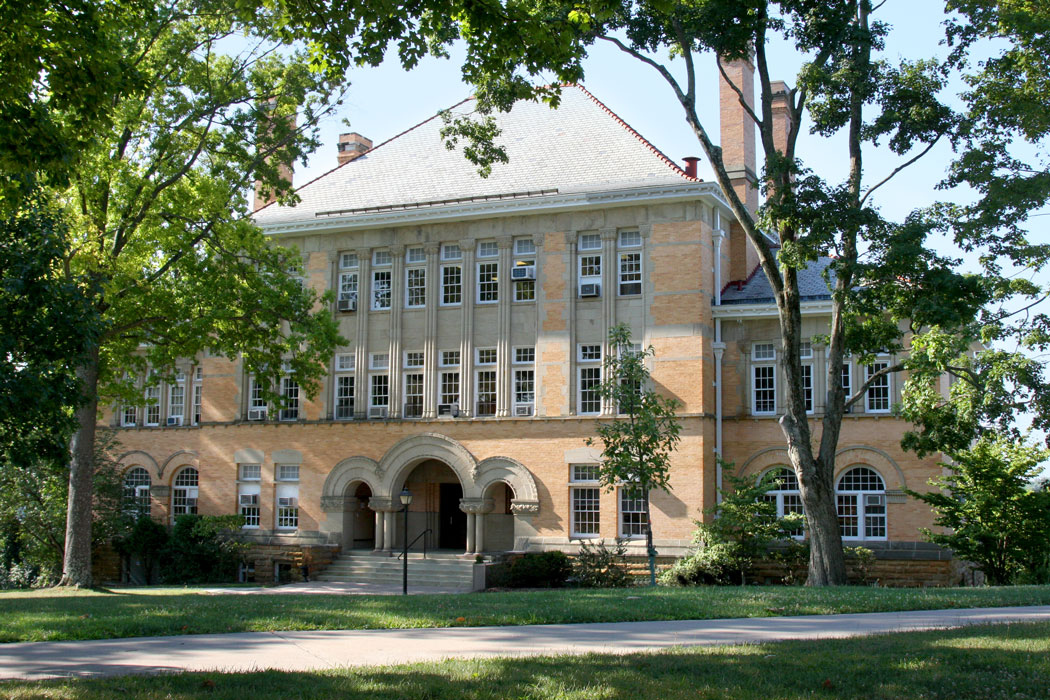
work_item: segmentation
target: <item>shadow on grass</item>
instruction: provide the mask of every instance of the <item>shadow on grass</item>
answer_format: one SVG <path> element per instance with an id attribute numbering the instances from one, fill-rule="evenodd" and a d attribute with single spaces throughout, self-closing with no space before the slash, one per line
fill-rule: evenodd
<path id="1" fill-rule="evenodd" d="M 38 697 L 100 700 L 121 695 L 129 699 L 163 697 L 179 700 L 199 697 L 261 700 L 295 698 L 367 698 L 371 700 L 438 699 L 616 700 L 725 698 L 732 700 L 827 697 L 884 700 L 900 698 L 1045 700 L 1050 682 L 1050 622 L 892 635 L 864 638 L 671 651 L 667 653 L 460 661 L 314 673 L 261 672 L 249 674 L 204 673 L 76 681 L 0 684 L 0 694 L 16 699 Z"/>

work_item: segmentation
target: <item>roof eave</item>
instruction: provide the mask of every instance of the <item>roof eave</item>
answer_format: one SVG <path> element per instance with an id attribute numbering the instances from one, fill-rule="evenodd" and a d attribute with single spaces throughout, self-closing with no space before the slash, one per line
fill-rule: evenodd
<path id="1" fill-rule="evenodd" d="M 728 319 L 769 318 L 778 316 L 778 310 L 774 301 L 766 301 L 750 303 L 732 303 L 713 306 L 712 311 L 714 318 Z M 801 313 L 806 316 L 831 314 L 833 309 L 833 303 L 829 298 L 820 300 L 806 301 L 800 301 Z"/>

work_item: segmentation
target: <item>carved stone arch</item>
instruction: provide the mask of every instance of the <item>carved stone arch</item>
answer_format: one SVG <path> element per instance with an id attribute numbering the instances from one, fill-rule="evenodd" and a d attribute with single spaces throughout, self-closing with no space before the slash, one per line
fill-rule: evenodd
<path id="1" fill-rule="evenodd" d="M 188 456 L 188 458 L 185 457 L 174 466 L 191 466 L 199 470 L 199 460 L 198 455 L 195 451 L 181 450 L 174 453 L 166 459 L 160 467 L 158 476 L 163 477 L 168 465 L 181 456 Z"/>
<path id="2" fill-rule="evenodd" d="M 358 481 L 364 482 L 369 487 L 373 494 L 377 493 L 380 483 L 378 471 L 379 465 L 376 461 L 370 458 L 361 456 L 356 456 L 342 460 L 329 472 L 322 489 L 322 503 L 327 499 L 333 501 L 337 499 L 341 501 L 349 484 Z"/>
<path id="3" fill-rule="evenodd" d="M 518 461 L 508 457 L 497 456 L 487 458 L 478 464 L 478 474 L 476 485 L 478 495 L 483 496 L 492 485 L 499 482 L 505 483 L 513 490 L 514 496 L 511 505 L 538 504 L 538 491 L 534 477 L 528 469 Z"/>
<path id="4" fill-rule="evenodd" d="M 844 472 L 855 466 L 869 466 L 881 475 L 885 483 L 887 490 L 898 490 L 908 488 L 903 471 L 894 459 L 885 451 L 866 445 L 855 445 L 842 448 L 836 453 L 836 473 L 833 481 L 837 485 L 839 479 Z M 895 476 L 897 484 L 891 483 Z"/>
<path id="5" fill-rule="evenodd" d="M 478 464 L 476 458 L 458 442 L 446 436 L 434 433 L 422 433 L 402 439 L 390 448 L 380 461 L 381 487 L 378 491 L 372 491 L 376 496 L 392 498 L 396 496 L 410 472 L 421 462 L 431 459 L 441 461 L 450 467 L 457 476 L 463 489 L 464 498 L 480 497 L 475 484 L 478 474 Z"/>
<path id="6" fill-rule="evenodd" d="M 792 467 L 787 449 L 783 447 L 770 447 L 758 451 L 745 461 L 739 469 L 738 474 L 750 474 L 759 475 L 771 468 L 775 466 L 785 466 Z"/>
<path id="7" fill-rule="evenodd" d="M 127 472 L 131 467 L 140 466 L 146 468 L 148 472 L 151 472 L 151 479 L 158 480 L 162 477 L 162 469 L 151 455 L 141 450 L 131 450 L 121 455 L 117 460 L 121 467 L 122 474 Z"/>

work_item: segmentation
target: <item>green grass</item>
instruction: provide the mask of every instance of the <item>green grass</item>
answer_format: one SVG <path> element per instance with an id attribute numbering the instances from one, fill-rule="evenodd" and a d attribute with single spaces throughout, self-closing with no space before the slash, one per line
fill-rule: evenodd
<path id="1" fill-rule="evenodd" d="M 126 700 L 162 698 L 177 700 L 193 698 L 272 700 L 337 698 L 379 700 L 423 699 L 430 700 L 615 700 L 701 700 L 705 699 L 764 700 L 827 698 L 886 700 L 902 698 L 1008 700 L 1046 699 L 1050 685 L 1050 622 L 977 627 L 931 632 L 907 633 L 843 640 L 830 640 L 679 650 L 649 654 L 469 660 L 318 672 L 201 673 L 84 680 L 0 683 L 0 696 L 21 700 L 32 698 L 98 700 L 120 697 Z"/>
<path id="2" fill-rule="evenodd" d="M 1050 604 L 1050 586 L 937 589 L 889 589 L 862 587 L 820 589 L 773 587 L 640 588 L 607 590 L 567 590 L 407 596 L 275 595 L 233 595 L 209 594 L 193 589 L 152 588 L 78 592 L 63 589 L 0 593 L 0 642 L 68 640 L 254 631 L 446 627 L 749 617 Z"/>

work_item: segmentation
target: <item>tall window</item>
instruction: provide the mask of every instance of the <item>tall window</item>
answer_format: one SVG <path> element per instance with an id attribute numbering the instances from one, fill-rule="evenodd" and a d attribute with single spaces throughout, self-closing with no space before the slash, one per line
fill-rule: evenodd
<path id="1" fill-rule="evenodd" d="M 339 290 L 338 300 L 356 302 L 358 297 L 358 276 L 359 262 L 357 254 L 353 253 L 343 253 L 340 257 Z"/>
<path id="2" fill-rule="evenodd" d="M 462 301 L 462 267 L 459 265 L 444 265 L 441 269 L 442 280 L 441 305 L 459 305 Z"/>
<path id="3" fill-rule="evenodd" d="M 389 309 L 391 305 L 391 276 L 392 274 L 390 270 L 374 270 L 372 277 L 372 310 L 382 310 Z"/>
<path id="4" fill-rule="evenodd" d="M 262 417 L 265 418 L 268 406 L 263 394 L 263 385 L 253 375 L 249 381 L 249 417 L 251 417 L 251 412 L 256 412 L 261 413 Z"/>
<path id="5" fill-rule="evenodd" d="M 371 388 L 369 401 L 370 415 L 381 417 L 385 417 L 385 412 L 389 405 L 389 376 L 386 374 L 375 374 L 370 376 Z"/>
<path id="6" fill-rule="evenodd" d="M 845 472 L 840 478 L 836 490 L 837 507 L 842 538 L 883 540 L 887 538 L 887 521 L 885 487 L 884 481 L 879 474 L 869 467 L 854 467 Z"/>
<path id="7" fill-rule="evenodd" d="M 514 266 L 511 273 L 513 286 L 514 301 L 533 301 L 535 297 L 536 253 L 536 246 L 531 238 L 519 238 L 514 240 Z"/>
<path id="8" fill-rule="evenodd" d="M 807 413 L 814 413 L 814 388 L 813 383 L 814 379 L 813 366 L 812 360 L 813 356 L 812 346 L 810 341 L 804 341 L 800 343 L 800 354 L 802 374 L 803 396 L 804 406 Z"/>
<path id="9" fill-rule="evenodd" d="M 406 306 L 410 308 L 417 308 L 425 306 L 426 302 L 426 269 L 423 267 L 412 267 L 407 269 L 406 274 Z"/>
<path id="10" fill-rule="evenodd" d="M 203 380 L 201 367 L 194 368 L 192 419 L 194 425 L 201 423 L 202 403 L 202 391 L 203 387 L 202 380 Z"/>
<path id="11" fill-rule="evenodd" d="M 636 251 L 634 252 L 621 252 L 619 255 L 619 269 L 618 273 L 619 291 L 619 295 L 624 296 L 637 295 L 641 294 L 642 289 L 641 278 L 641 253 Z"/>
<path id="12" fill-rule="evenodd" d="M 599 392 L 601 381 L 601 346 L 597 344 L 591 345 L 578 345 L 578 352 L 578 404 L 577 409 L 579 414 L 598 414 L 601 410 L 601 397 Z"/>
<path id="13" fill-rule="evenodd" d="M 890 379 L 889 374 L 883 374 L 870 383 L 866 392 L 866 411 L 872 413 L 889 412 L 891 406 L 890 397 Z M 870 380 L 875 374 L 886 369 L 889 365 L 888 361 L 877 361 L 865 367 L 865 381 Z"/>
<path id="14" fill-rule="evenodd" d="M 490 303 L 494 303 L 498 301 L 498 272 L 499 266 L 498 262 L 479 262 L 477 265 L 478 274 L 477 285 L 477 301 L 479 304 Z"/>
<path id="15" fill-rule="evenodd" d="M 580 297 L 593 297 L 600 296 L 601 290 L 601 270 L 602 266 L 601 245 L 601 238 L 599 234 L 584 234 L 579 237 L 577 245 L 578 253 L 578 293 Z"/>
<path id="16" fill-rule="evenodd" d="M 635 485 L 625 484 L 619 490 L 620 520 L 620 533 L 623 538 L 630 538 L 644 536 L 646 527 L 645 500 L 643 490 Z"/>
<path id="17" fill-rule="evenodd" d="M 409 418 L 418 418 L 422 416 L 423 410 L 423 373 L 406 373 L 404 376 L 404 417 Z"/>
<path id="18" fill-rule="evenodd" d="M 185 374 L 181 371 L 176 374 L 175 382 L 169 388 L 168 415 L 168 425 L 181 425 L 185 411 Z"/>
<path id="19" fill-rule="evenodd" d="M 571 536 L 583 538 L 597 537 L 599 533 L 600 517 L 600 488 L 598 480 L 598 465 L 570 465 L 571 523 Z"/>
<path id="20" fill-rule="evenodd" d="M 460 401 L 460 375 L 459 371 L 443 371 L 440 375 L 439 404 L 451 405 L 455 404 L 458 405 Z"/>
<path id="21" fill-rule="evenodd" d="M 281 530 L 292 530 L 297 529 L 299 512 L 297 496 L 285 495 L 277 495 L 277 506 L 275 514 L 276 529 Z"/>
<path id="22" fill-rule="evenodd" d="M 172 491 L 172 517 L 185 514 L 196 514 L 199 493 L 198 484 L 199 475 L 197 469 L 190 467 L 186 467 L 179 472 L 174 479 Z"/>
<path id="23" fill-rule="evenodd" d="M 496 374 L 496 370 L 479 370 L 476 374 L 477 379 L 476 384 L 476 408 L 475 415 L 480 416 L 494 416 L 496 412 L 497 393 Z"/>
<path id="24" fill-rule="evenodd" d="M 285 421 L 293 421 L 299 419 L 300 399 L 299 386 L 297 380 L 292 377 L 286 376 L 281 379 L 281 394 L 284 400 L 284 406 L 280 412 L 280 420 Z"/>
<path id="25" fill-rule="evenodd" d="M 514 383 L 514 415 L 521 416 L 527 416 L 532 415 L 534 409 L 535 393 L 535 372 L 533 367 L 535 360 L 535 347 L 515 347 L 513 359 L 515 367 L 513 371 Z"/>
<path id="26" fill-rule="evenodd" d="M 764 494 L 763 499 L 776 505 L 777 518 L 782 518 L 794 513 L 804 514 L 804 511 L 797 478 L 793 470 L 787 467 L 777 467 L 771 470 L 775 486 Z M 802 537 L 805 530 L 801 526 L 790 534 L 794 537 Z"/>
<path id="27" fill-rule="evenodd" d="M 354 418 L 355 377 L 353 373 L 356 366 L 355 355 L 351 353 L 341 353 L 336 356 L 335 370 L 334 403 L 333 407 L 334 417 L 338 420 L 348 420 Z"/>
<path id="28" fill-rule="evenodd" d="M 752 358 L 752 392 L 753 396 L 752 413 L 759 415 L 771 415 L 776 413 L 776 369 L 775 365 L 776 355 L 775 347 L 772 343 L 754 344 Z"/>
<path id="29" fill-rule="evenodd" d="M 241 485 L 238 492 L 238 499 L 239 513 L 244 519 L 243 527 L 246 529 L 257 529 L 260 525 L 260 517 L 259 504 L 260 490 L 258 485 Z"/>
<path id="30" fill-rule="evenodd" d="M 133 518 L 149 516 L 151 511 L 151 502 L 150 495 L 151 479 L 147 470 L 141 467 L 133 467 L 125 473 L 123 484 L 123 502 L 124 512 Z"/>
<path id="31" fill-rule="evenodd" d="M 132 405 L 128 405 L 123 407 L 121 411 L 121 425 L 125 427 L 135 427 L 137 420 L 137 411 L 136 407 Z"/>
<path id="32" fill-rule="evenodd" d="M 144 422 L 146 426 L 155 426 L 159 425 L 161 417 L 160 394 L 160 388 L 157 384 L 152 383 L 155 379 L 155 372 L 151 372 L 147 380 L 148 383 L 145 389 L 146 406 L 144 410 L 145 419 Z"/>

